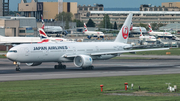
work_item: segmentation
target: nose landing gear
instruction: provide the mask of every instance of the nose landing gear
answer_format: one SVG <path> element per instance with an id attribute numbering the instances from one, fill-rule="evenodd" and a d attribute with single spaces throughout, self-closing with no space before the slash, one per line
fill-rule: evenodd
<path id="1" fill-rule="evenodd" d="M 20 62 L 16 62 L 15 65 L 16 63 L 16 71 L 20 71 L 21 69 L 19 65 L 20 65 Z"/>

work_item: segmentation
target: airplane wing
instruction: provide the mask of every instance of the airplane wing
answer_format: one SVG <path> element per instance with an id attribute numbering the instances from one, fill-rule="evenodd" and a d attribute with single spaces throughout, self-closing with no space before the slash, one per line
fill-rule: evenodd
<path id="1" fill-rule="evenodd" d="M 110 54 L 114 54 L 121 53 L 119 54 L 126 53 L 132 53 L 146 51 L 150 51 L 163 50 L 167 50 L 170 48 L 155 48 L 153 49 L 146 49 L 132 50 L 127 50 L 119 51 L 105 52 L 101 52 L 86 54 L 87 55 L 93 56 L 100 55 L 105 55 Z M 68 54 L 70 55 L 67 54 L 62 56 L 62 57 L 71 58 L 78 56 L 76 55 L 72 55 Z"/>
<path id="2" fill-rule="evenodd" d="M 116 51 L 108 52 L 94 53 L 90 54 L 93 55 L 101 55 L 110 54 L 114 54 L 121 53 L 119 54 L 125 53 L 129 53 L 138 52 L 147 51 L 151 51 L 155 50 L 153 51 L 160 50 L 168 50 L 170 48 L 157 48 L 153 49 L 148 49 L 134 50 L 130 50 Z"/>

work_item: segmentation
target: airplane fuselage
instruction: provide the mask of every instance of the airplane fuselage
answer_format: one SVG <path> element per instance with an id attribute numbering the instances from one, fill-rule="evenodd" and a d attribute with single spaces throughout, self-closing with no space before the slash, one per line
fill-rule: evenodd
<path id="1" fill-rule="evenodd" d="M 172 34 L 168 32 L 149 32 L 149 34 L 154 36 L 163 37 L 172 38 Z"/>
<path id="2" fill-rule="evenodd" d="M 93 37 L 104 37 L 104 33 L 102 32 L 91 31 L 88 31 L 84 32 L 84 33 L 89 36 L 93 35 Z"/>
<path id="3" fill-rule="evenodd" d="M 141 36 L 140 35 L 139 40 L 143 41 L 142 40 L 150 42 L 155 42 L 156 40 L 157 39 L 153 36 Z"/>
<path id="4" fill-rule="evenodd" d="M 15 58 L 11 58 L 10 60 L 16 60 L 16 62 L 26 63 L 37 62 L 69 62 L 73 61 L 73 59 L 64 57 L 67 55 L 81 55 L 81 54 L 85 55 L 89 55 L 93 53 L 104 52 L 115 51 L 119 51 L 124 50 L 123 46 L 128 46 L 129 44 L 120 43 L 112 42 L 88 42 L 90 43 L 85 42 L 81 43 L 75 42 L 63 42 L 65 43 L 60 43 L 42 44 L 25 44 L 18 46 L 13 47 L 8 53 L 7 56 L 10 55 Z M 118 54 L 105 55 L 105 54 L 103 55 L 95 56 L 91 56 L 93 60 L 99 59 L 100 60 L 105 59 L 109 59 L 117 56 Z M 9 52 L 13 50 L 18 51 L 16 52 Z"/>

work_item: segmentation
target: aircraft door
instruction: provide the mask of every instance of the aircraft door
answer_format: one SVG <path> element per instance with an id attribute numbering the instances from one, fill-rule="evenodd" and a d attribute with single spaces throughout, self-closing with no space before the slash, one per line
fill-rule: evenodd
<path id="1" fill-rule="evenodd" d="M 44 56 L 48 56 L 49 52 L 47 49 L 45 52 L 44 50 Z"/>
<path id="2" fill-rule="evenodd" d="M 20 53 L 26 55 L 24 56 L 29 56 L 29 49 L 27 47 L 23 47 L 21 48 L 22 52 L 21 50 L 22 53 Z"/>
<path id="3" fill-rule="evenodd" d="M 73 54 L 76 54 L 76 47 L 73 47 Z"/>
<path id="4" fill-rule="evenodd" d="M 97 49 L 94 51 L 99 51 L 99 47 L 97 45 L 95 49 Z"/>

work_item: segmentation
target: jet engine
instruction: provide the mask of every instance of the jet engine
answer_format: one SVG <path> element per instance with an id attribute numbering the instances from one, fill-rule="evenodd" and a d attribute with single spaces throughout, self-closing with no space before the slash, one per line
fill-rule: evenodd
<path id="1" fill-rule="evenodd" d="M 38 62 L 40 63 L 26 63 L 27 66 L 37 66 L 42 64 L 42 62 Z"/>
<path id="2" fill-rule="evenodd" d="M 92 66 L 92 63 L 93 61 L 91 57 L 87 55 L 78 55 L 80 56 L 76 56 L 74 59 L 74 62 L 75 66 L 80 67 L 87 67 Z"/>

